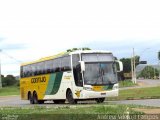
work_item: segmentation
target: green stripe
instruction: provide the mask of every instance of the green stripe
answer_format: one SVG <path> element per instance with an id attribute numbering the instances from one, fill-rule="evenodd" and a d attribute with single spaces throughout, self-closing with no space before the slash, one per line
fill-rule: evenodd
<path id="1" fill-rule="evenodd" d="M 61 83 L 63 72 L 59 72 L 57 73 L 51 74 L 50 77 L 47 88 L 46 93 L 46 95 L 53 95 L 57 93 L 59 89 Z"/>
<path id="2" fill-rule="evenodd" d="M 103 89 L 104 90 L 111 90 L 113 87 L 113 85 L 106 85 L 108 86 L 104 86 Z"/>
<path id="3" fill-rule="evenodd" d="M 51 74 L 49 80 L 46 92 L 47 95 L 51 94 L 54 84 L 55 80 L 56 74 Z"/>

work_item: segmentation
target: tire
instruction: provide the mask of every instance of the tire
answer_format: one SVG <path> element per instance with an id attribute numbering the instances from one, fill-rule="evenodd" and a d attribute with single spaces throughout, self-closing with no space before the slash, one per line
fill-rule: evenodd
<path id="1" fill-rule="evenodd" d="M 33 95 L 33 100 L 34 104 L 38 104 L 38 97 L 36 92 L 34 92 Z"/>
<path id="2" fill-rule="evenodd" d="M 34 104 L 33 97 L 31 94 L 30 92 L 28 97 L 30 98 L 28 98 L 30 102 L 30 104 Z"/>
<path id="3" fill-rule="evenodd" d="M 94 100 L 98 103 L 103 103 L 105 99 L 106 98 L 97 98 Z"/>
<path id="4" fill-rule="evenodd" d="M 69 104 L 77 104 L 77 99 L 76 101 L 73 97 L 73 95 L 71 91 L 72 90 L 68 90 L 66 95 L 67 101 L 68 99 Z"/>
<path id="5" fill-rule="evenodd" d="M 44 100 L 38 100 L 38 104 L 44 104 Z"/>
<path id="6" fill-rule="evenodd" d="M 53 100 L 55 104 L 64 104 L 65 102 L 65 100 Z"/>

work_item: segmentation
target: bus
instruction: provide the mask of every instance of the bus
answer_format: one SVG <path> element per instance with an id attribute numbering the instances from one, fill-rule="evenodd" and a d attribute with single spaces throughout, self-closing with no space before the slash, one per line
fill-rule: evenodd
<path id="1" fill-rule="evenodd" d="M 47 101 L 52 101 L 57 104 L 63 103 L 67 100 L 71 104 L 75 104 L 79 101 L 84 100 L 94 100 L 98 103 L 101 103 L 108 97 L 118 96 L 118 83 L 117 72 L 122 71 L 123 67 L 122 62 L 116 60 L 112 53 L 108 51 L 101 51 L 85 50 L 87 51 L 82 51 L 66 52 L 56 55 L 44 58 L 31 62 L 26 63 L 22 63 L 20 67 L 20 92 L 22 100 L 29 100 L 31 104 L 41 104 Z"/>

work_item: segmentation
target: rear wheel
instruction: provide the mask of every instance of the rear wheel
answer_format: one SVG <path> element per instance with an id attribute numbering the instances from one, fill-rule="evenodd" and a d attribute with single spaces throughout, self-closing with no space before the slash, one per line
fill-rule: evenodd
<path id="1" fill-rule="evenodd" d="M 106 98 L 97 98 L 94 100 L 98 103 L 103 103 L 105 99 Z"/>
<path id="2" fill-rule="evenodd" d="M 38 97 L 36 92 L 33 93 L 33 98 L 34 104 L 38 104 Z"/>
<path id="3" fill-rule="evenodd" d="M 40 104 L 43 104 L 44 102 L 44 100 L 38 100 L 39 105 Z"/>
<path id="4" fill-rule="evenodd" d="M 44 102 L 44 100 L 38 100 L 38 96 L 36 92 L 34 92 L 33 95 L 33 100 L 34 104 L 43 104 Z"/>
<path id="5" fill-rule="evenodd" d="M 77 104 L 77 99 L 76 101 L 73 97 L 73 95 L 71 91 L 72 90 L 68 90 L 66 96 L 67 99 L 70 104 Z"/>
<path id="6" fill-rule="evenodd" d="M 29 93 L 28 98 L 30 102 L 30 104 L 34 104 L 33 97 L 31 94 L 32 93 Z"/>

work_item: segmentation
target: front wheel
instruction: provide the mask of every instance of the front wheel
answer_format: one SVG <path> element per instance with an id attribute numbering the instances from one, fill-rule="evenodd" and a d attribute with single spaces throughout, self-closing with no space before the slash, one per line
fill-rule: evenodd
<path id="1" fill-rule="evenodd" d="M 94 100 L 98 103 L 103 103 L 105 99 L 106 98 L 97 98 Z"/>
<path id="2" fill-rule="evenodd" d="M 77 104 L 77 99 L 76 101 L 73 97 L 73 95 L 70 89 L 69 91 L 68 89 L 66 97 L 69 103 L 72 104 Z"/>

